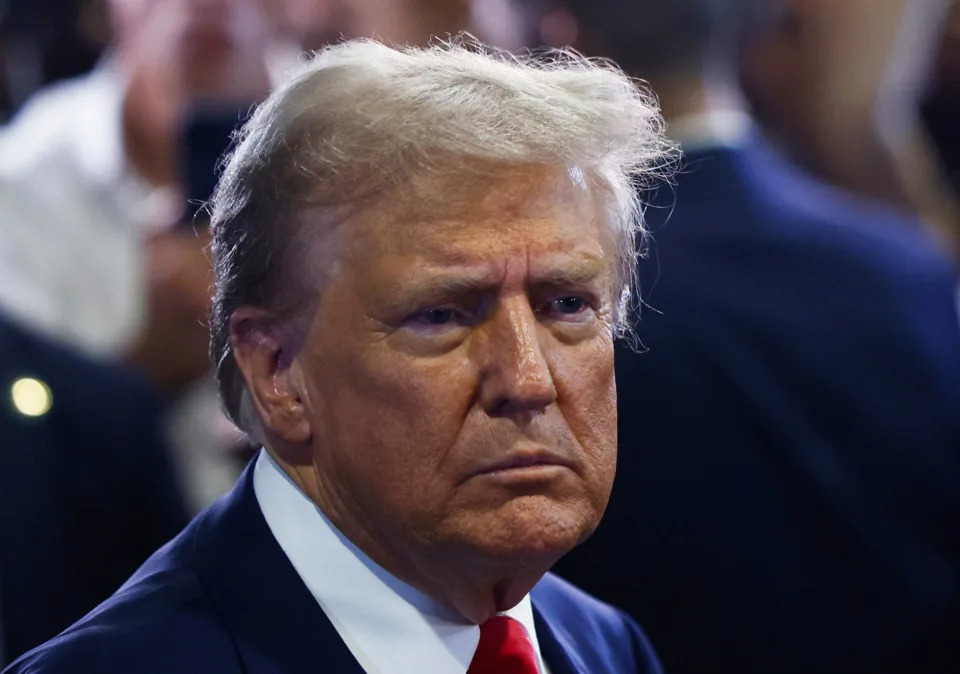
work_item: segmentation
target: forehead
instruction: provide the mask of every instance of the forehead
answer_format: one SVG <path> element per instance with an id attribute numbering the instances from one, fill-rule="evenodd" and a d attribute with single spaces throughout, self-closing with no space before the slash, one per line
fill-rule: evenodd
<path id="1" fill-rule="evenodd" d="M 429 261 L 454 264 L 469 264 L 520 251 L 531 253 L 561 253 L 579 250 L 602 258 L 606 250 L 601 209 L 579 169 L 538 165 L 525 165 L 492 170 L 474 171 L 468 170 L 444 175 L 434 174 L 416 177 L 387 195 L 347 227 L 355 244 L 351 251 L 362 255 L 413 256 Z"/>

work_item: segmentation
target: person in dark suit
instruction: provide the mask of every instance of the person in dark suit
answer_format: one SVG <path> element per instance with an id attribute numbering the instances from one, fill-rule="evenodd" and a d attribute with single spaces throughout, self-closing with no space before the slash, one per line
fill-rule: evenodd
<path id="1" fill-rule="evenodd" d="M 116 595 L 80 623 L 44 647 L 22 659 L 11 672 L 136 672 L 144 674 L 179 672 L 249 672 L 362 674 L 365 670 L 338 632 L 337 625 L 310 593 L 265 523 L 255 492 L 255 468 L 249 468 L 234 490 L 191 524 L 179 537 L 159 550 Z M 650 646 L 634 622 L 549 573 L 533 590 L 531 623 L 535 629 L 540 652 L 553 673 L 660 671 L 650 668 L 637 670 L 637 658 L 652 659 Z M 396 671 L 409 671 L 410 656 L 398 650 L 391 654 Z M 487 671 L 524 674 L 537 670 L 511 669 L 509 661 Z M 458 627 L 451 618 L 450 629 Z"/>
<path id="2" fill-rule="evenodd" d="M 0 457 L 0 643 L 7 662 L 59 633 L 110 595 L 157 547 L 180 531 L 187 519 L 159 426 L 160 404 L 150 388 L 135 375 L 115 367 L 98 364 L 28 332 L 0 316 L 0 436 L 4 437 Z"/>
<path id="3" fill-rule="evenodd" d="M 668 671 L 678 674 L 808 674 L 960 671 L 960 536 L 960 325 L 956 302 L 957 280 L 948 263 L 923 242 L 917 224 L 809 179 L 773 152 L 737 103 L 732 73 L 733 45 L 726 42 L 736 6 L 691 0 L 669 3 L 673 12 L 700 10 L 698 21 L 657 24 L 654 3 L 583 3 L 584 25 L 607 38 L 605 52 L 660 91 L 669 131 L 686 155 L 673 190 L 661 190 L 646 216 L 652 230 L 648 259 L 641 263 L 643 306 L 637 331 L 642 348 L 617 352 L 620 460 L 611 505 L 596 535 L 557 565 L 558 572 L 643 621 Z M 682 44 L 720 47 L 671 55 L 628 35 L 640 22 L 622 14 L 633 10 L 646 19 L 642 30 Z M 629 49 L 640 43 L 652 53 Z"/>
<path id="4" fill-rule="evenodd" d="M 12 665 L 9 674 L 168 672 L 250 673 L 345 672 L 460 674 L 653 674 L 661 671 L 653 650 L 634 620 L 547 573 L 552 564 L 596 528 L 612 487 L 616 448 L 615 334 L 622 328 L 640 212 L 633 181 L 649 177 L 671 154 L 656 107 L 619 69 L 570 54 L 552 53 L 520 60 L 461 42 L 398 50 L 368 39 L 326 47 L 261 105 L 246 124 L 213 198 L 211 223 L 215 272 L 211 348 L 225 409 L 262 448 L 232 493 L 203 513 L 92 614 Z"/>

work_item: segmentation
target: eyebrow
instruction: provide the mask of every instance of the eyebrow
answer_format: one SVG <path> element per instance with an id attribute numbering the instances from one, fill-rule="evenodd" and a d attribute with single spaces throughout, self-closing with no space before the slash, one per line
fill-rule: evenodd
<path id="1" fill-rule="evenodd" d="M 609 271 L 609 265 L 603 258 L 592 256 L 580 258 L 572 263 L 548 265 L 531 276 L 530 285 L 563 286 L 579 286 L 589 284 L 599 279 Z"/>
<path id="2" fill-rule="evenodd" d="M 446 270 L 439 271 L 431 277 L 418 279 L 409 285 L 396 288 L 393 295 L 395 304 L 422 303 L 461 296 L 472 293 L 480 293 L 494 291 L 500 284 L 499 276 L 489 269 L 475 268 L 453 272 Z M 565 254 L 561 259 L 549 260 L 532 274 L 526 284 L 531 287 L 543 287 L 586 286 L 597 282 L 608 270 L 608 263 L 599 256 L 585 256 L 572 261 Z"/>
<path id="3" fill-rule="evenodd" d="M 495 289 L 499 284 L 496 275 L 487 270 L 471 270 L 462 272 L 439 271 L 433 276 L 418 279 L 408 284 L 401 284 L 393 290 L 393 303 L 397 305 L 416 304 L 461 296 L 472 293 L 488 292 Z"/>

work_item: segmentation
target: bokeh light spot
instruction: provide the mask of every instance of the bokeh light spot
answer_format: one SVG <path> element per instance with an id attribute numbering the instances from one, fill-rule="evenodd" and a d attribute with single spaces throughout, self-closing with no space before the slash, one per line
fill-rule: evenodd
<path id="1" fill-rule="evenodd" d="M 11 387 L 11 396 L 13 404 L 17 411 L 24 416 L 33 417 L 43 416 L 51 409 L 53 401 L 51 390 L 44 382 L 34 378 L 25 377 L 16 380 Z"/>

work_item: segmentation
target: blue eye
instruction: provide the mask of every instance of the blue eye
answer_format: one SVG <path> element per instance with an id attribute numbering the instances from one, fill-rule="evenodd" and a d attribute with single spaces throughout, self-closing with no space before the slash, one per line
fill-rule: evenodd
<path id="1" fill-rule="evenodd" d="M 538 313 L 546 319 L 567 323 L 587 324 L 596 317 L 595 305 L 587 295 L 560 295 L 548 300 L 538 308 Z"/>
<path id="2" fill-rule="evenodd" d="M 452 321 L 455 317 L 454 310 L 449 308 L 435 308 L 423 312 L 420 317 L 423 322 L 429 325 L 443 325 Z"/>
<path id="3" fill-rule="evenodd" d="M 560 297 L 551 302 L 558 313 L 567 315 L 580 313 L 587 307 L 586 302 L 583 297 L 576 296 Z"/>

